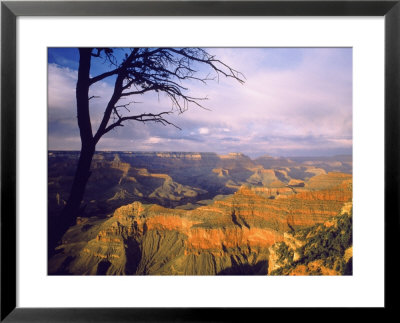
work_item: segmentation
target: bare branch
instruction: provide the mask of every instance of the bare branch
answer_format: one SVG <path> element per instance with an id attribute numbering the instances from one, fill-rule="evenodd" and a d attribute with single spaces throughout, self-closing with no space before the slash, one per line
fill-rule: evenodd
<path id="1" fill-rule="evenodd" d="M 97 76 L 90 79 L 90 85 L 91 85 L 108 77 L 114 75 L 118 74 L 118 73 L 120 70 L 120 68 L 117 68 L 113 70 L 108 72 L 103 73 Z"/>
<path id="2" fill-rule="evenodd" d="M 132 116 L 121 117 L 115 122 L 109 126 L 105 129 L 103 135 L 107 133 L 116 127 L 121 126 L 123 126 L 123 122 L 128 120 L 132 120 L 141 122 L 145 123 L 146 122 L 154 122 L 159 123 L 165 126 L 168 125 L 174 126 L 176 128 L 180 130 L 182 130 L 180 127 L 171 122 L 164 118 L 164 115 L 168 115 L 172 113 L 172 111 L 167 111 L 169 112 L 163 112 L 156 114 L 150 113 L 146 113 L 138 115 Z"/>
<path id="3" fill-rule="evenodd" d="M 128 106 L 135 101 L 125 104 L 117 104 L 121 99 L 136 95 L 142 95 L 149 92 L 164 93 L 170 100 L 172 104 L 172 109 L 182 114 L 192 105 L 207 109 L 202 104 L 208 97 L 196 97 L 189 94 L 185 82 L 189 80 L 196 81 L 206 84 L 210 81 L 219 80 L 220 75 L 237 80 L 240 84 L 244 83 L 244 75 L 200 48 L 133 48 L 129 54 L 125 52 L 125 57 L 117 68 L 94 77 L 90 79 L 90 85 L 112 75 L 117 75 L 114 88 L 114 92 L 107 106 L 101 123 L 94 138 L 96 142 L 106 133 L 128 120 L 133 120 L 143 122 L 156 122 L 166 125 L 172 125 L 179 129 L 181 129 L 164 118 L 166 114 L 170 115 L 171 111 L 154 114 L 149 113 L 124 116 L 121 110 L 123 107 L 128 113 L 132 112 Z M 213 73 L 209 73 L 205 76 L 199 75 L 196 64 L 203 64 L 209 67 Z M 112 59 L 106 55 L 112 55 L 113 50 L 98 49 L 94 56 L 98 56 L 103 51 L 111 62 Z M 113 122 L 109 124 L 111 115 L 115 116 Z"/>
<path id="4" fill-rule="evenodd" d="M 167 48 L 171 51 L 175 53 L 183 56 L 191 60 L 207 64 L 218 73 L 220 73 L 226 77 L 234 78 L 238 81 L 243 84 L 245 77 L 242 73 L 232 68 L 223 62 L 218 59 L 216 59 L 203 50 L 199 48 L 197 50 L 202 53 L 203 53 L 204 57 L 202 58 L 190 54 L 184 49 L 178 50 L 174 48 Z M 228 72 L 224 71 L 217 66 L 217 64 L 224 66 Z"/>

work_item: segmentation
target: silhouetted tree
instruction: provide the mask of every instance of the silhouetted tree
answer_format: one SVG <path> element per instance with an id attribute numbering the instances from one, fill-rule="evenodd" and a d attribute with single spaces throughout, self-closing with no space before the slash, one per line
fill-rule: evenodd
<path id="1" fill-rule="evenodd" d="M 178 127 L 166 119 L 168 115 L 174 111 L 181 113 L 187 110 L 190 104 L 202 107 L 201 101 L 205 99 L 191 96 L 185 86 L 185 81 L 198 81 L 204 84 L 221 76 L 235 79 L 243 84 L 243 75 L 201 48 L 140 48 L 124 49 L 123 59 L 119 59 L 117 49 L 107 48 L 78 48 L 80 54 L 76 92 L 77 115 L 81 141 L 81 150 L 74 178 L 67 203 L 61 214 L 56 235 L 59 239 L 83 211 L 82 202 L 87 182 L 91 174 L 90 167 L 96 146 L 100 139 L 116 127 L 123 126 L 126 121 L 153 122 Z M 96 97 L 89 96 L 89 90 L 92 85 L 109 77 L 115 77 L 114 89 L 110 99 L 104 109 L 104 115 L 97 130 L 93 132 L 90 114 L 90 101 Z M 131 113 L 129 105 L 123 99 L 147 93 L 152 92 L 165 93 L 172 103 L 172 109 L 159 113 Z M 110 64 L 110 70 L 95 76 L 91 76 L 91 61 L 96 58 L 101 59 Z M 202 77 L 196 68 L 202 66 L 207 67 L 212 74 Z"/>

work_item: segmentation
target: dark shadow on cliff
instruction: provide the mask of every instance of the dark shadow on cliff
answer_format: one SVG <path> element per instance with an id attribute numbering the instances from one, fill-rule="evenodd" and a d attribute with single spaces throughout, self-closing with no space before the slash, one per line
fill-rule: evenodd
<path id="1" fill-rule="evenodd" d="M 64 259 L 64 260 L 57 271 L 58 272 L 50 273 L 52 274 L 47 273 L 50 275 L 60 275 L 65 276 L 72 275 L 74 275 L 69 272 L 68 268 L 71 263 L 75 258 L 76 257 L 69 256 Z M 49 269 L 48 267 L 48 271 L 49 273 Z"/>
<path id="2" fill-rule="evenodd" d="M 126 260 L 125 271 L 127 275 L 135 275 L 139 264 L 141 260 L 142 254 L 139 243 L 134 239 L 128 239 L 126 242 Z"/>
<path id="3" fill-rule="evenodd" d="M 56 235 L 57 223 L 57 217 L 53 216 L 49 216 L 48 219 L 48 246 L 48 259 L 49 259 L 58 252 L 54 249 L 57 247 L 58 241 L 58 236 Z"/>
<path id="4" fill-rule="evenodd" d="M 107 260 L 102 260 L 98 265 L 96 275 L 107 275 L 107 272 L 110 266 L 111 266 L 111 262 L 110 262 Z"/>
<path id="5" fill-rule="evenodd" d="M 268 261 L 266 260 L 262 260 L 264 261 L 260 261 L 253 265 L 247 264 L 240 264 L 234 265 L 219 272 L 217 275 L 267 275 L 268 273 Z"/>
<path id="6" fill-rule="evenodd" d="M 353 275 L 353 271 L 352 258 L 350 258 L 345 267 L 343 275 Z"/>

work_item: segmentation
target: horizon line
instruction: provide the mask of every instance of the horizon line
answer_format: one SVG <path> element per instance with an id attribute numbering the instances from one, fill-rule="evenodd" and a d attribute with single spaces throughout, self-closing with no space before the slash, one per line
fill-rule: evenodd
<path id="1" fill-rule="evenodd" d="M 172 150 L 166 151 L 162 151 L 156 150 L 152 151 L 142 150 L 95 150 L 95 153 L 154 153 L 174 153 L 197 154 L 210 154 L 223 155 L 238 154 L 243 155 L 252 159 L 253 159 L 246 154 L 241 152 L 235 152 L 221 153 L 210 151 L 202 151 L 204 152 L 196 151 L 176 151 Z M 280 155 L 271 155 L 266 153 L 254 158 L 266 157 L 283 158 L 312 158 L 327 157 L 350 156 L 354 155 L 351 153 L 347 153 L 327 155 L 314 155 L 316 156 L 308 155 L 302 155 L 294 156 L 286 155 L 288 156 Z M 79 154 L 80 150 L 56 149 L 48 149 L 48 152 L 75 152 Z"/>

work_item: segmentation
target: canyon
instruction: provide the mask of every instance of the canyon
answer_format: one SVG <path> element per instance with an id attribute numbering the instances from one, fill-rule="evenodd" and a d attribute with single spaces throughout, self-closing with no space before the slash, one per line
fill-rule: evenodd
<path id="1" fill-rule="evenodd" d="M 240 275 L 339 274 L 349 274 L 343 269 L 352 257 L 352 250 L 347 240 L 346 248 L 325 258 L 313 257 L 309 262 L 299 263 L 300 259 L 305 259 L 304 251 L 298 251 L 307 244 L 307 239 L 313 239 L 315 246 L 318 228 L 337 228 L 341 218 L 350 214 L 352 209 L 352 193 L 351 156 L 339 156 L 319 158 L 279 158 L 267 156 L 253 159 L 239 153 L 220 155 L 211 153 L 152 152 L 97 152 L 92 163 L 92 173 L 88 185 L 85 200 L 85 213 L 67 232 L 54 250 L 49 250 L 48 274 L 53 275 Z M 53 152 L 49 153 L 49 183 L 48 187 L 49 209 L 49 235 L 68 196 L 68 189 L 73 177 L 78 152 Z M 347 225 L 344 235 L 351 235 L 352 226 Z M 320 263 L 322 259 L 327 260 L 328 265 Z M 324 269 L 311 270 L 312 266 Z"/>

